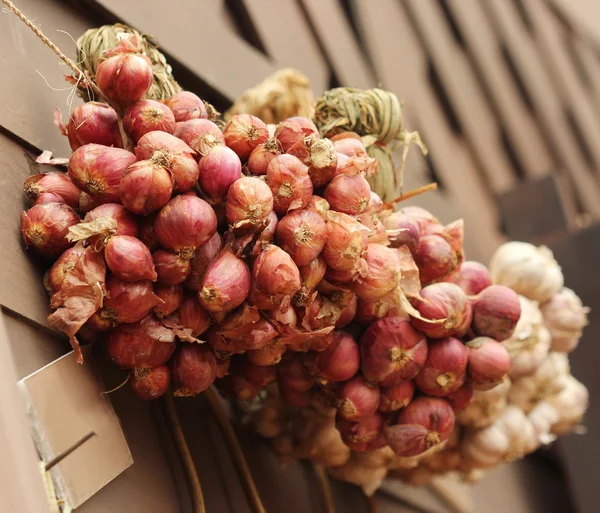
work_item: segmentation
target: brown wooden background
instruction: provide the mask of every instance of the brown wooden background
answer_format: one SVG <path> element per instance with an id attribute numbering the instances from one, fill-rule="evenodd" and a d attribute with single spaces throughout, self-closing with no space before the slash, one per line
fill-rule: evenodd
<path id="1" fill-rule="evenodd" d="M 119 20 L 158 37 L 180 83 L 224 110 L 242 92 L 281 67 L 295 67 L 310 76 L 316 95 L 330 86 L 385 87 L 405 100 L 407 126 L 421 132 L 431 151 L 427 159 L 413 151 L 409 157 L 408 189 L 436 180 L 441 189 L 416 201 L 446 221 L 462 216 L 466 221 L 468 257 L 485 261 L 506 237 L 549 243 L 556 251 L 570 285 L 592 306 L 592 323 L 600 310 L 598 221 L 600 214 L 600 46 L 585 13 L 590 1 L 586 0 L 220 0 L 22 0 L 15 3 L 62 48 L 73 55 L 73 39 L 90 27 Z M 36 171 L 25 151 L 53 150 L 59 157 L 68 155 L 68 145 L 53 126 L 52 113 L 57 105 L 67 114 L 70 91 L 61 76 L 67 69 L 12 14 L 0 14 L 0 232 L 7 235 L 0 246 L 0 299 L 20 378 L 63 352 L 65 346 L 39 331 L 46 329 L 47 308 L 36 263 L 22 254 L 16 221 L 22 208 L 21 185 L 24 177 Z M 82 511 L 164 511 L 155 505 L 179 500 L 175 466 L 164 451 L 156 451 L 160 438 L 153 407 L 133 401 L 125 389 L 112 395 L 137 461 L 135 466 L 82 507 Z M 213 423 L 206 415 L 200 400 L 182 411 L 197 442 L 196 454 L 203 481 L 209 489 L 209 511 L 248 511 Z M 267 448 L 253 440 L 247 447 L 268 511 L 320 511 L 309 468 L 293 464 L 282 471 Z M 591 405 L 587 437 L 572 437 L 558 444 L 575 507 L 580 511 L 597 511 L 600 495 L 592 470 L 600 465 L 600 410 Z M 548 463 L 535 461 L 500 471 L 508 490 L 519 489 L 509 476 L 519 475 L 532 489 L 547 483 L 565 487 L 561 471 Z M 573 359 L 574 373 L 597 392 L 595 335 L 600 332 L 593 324 Z M 513 511 L 567 511 L 563 495 L 546 494 L 515 502 Z M 360 496 L 352 487 L 342 486 L 340 511 L 361 511 Z M 489 479 L 475 491 L 476 498 L 495 491 Z M 109 506 L 117 497 L 128 507 Z"/>

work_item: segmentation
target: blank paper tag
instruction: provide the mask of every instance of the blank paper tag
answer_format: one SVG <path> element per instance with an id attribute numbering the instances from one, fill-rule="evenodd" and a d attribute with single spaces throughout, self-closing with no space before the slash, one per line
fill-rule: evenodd
<path id="1" fill-rule="evenodd" d="M 130 466 L 133 460 L 118 419 L 107 397 L 103 393 L 104 387 L 93 367 L 89 351 L 86 351 L 84 365 L 77 364 L 73 351 L 21 380 L 19 384 L 25 403 L 32 436 L 43 461 L 47 462 L 73 445 L 92 430 L 96 434 L 53 468 L 51 472 L 59 498 L 72 508 L 79 506 Z"/>

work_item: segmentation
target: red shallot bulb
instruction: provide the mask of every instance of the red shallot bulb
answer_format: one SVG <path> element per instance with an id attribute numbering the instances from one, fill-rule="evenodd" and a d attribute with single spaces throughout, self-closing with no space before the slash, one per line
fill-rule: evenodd
<path id="1" fill-rule="evenodd" d="M 306 265 L 299 267 L 302 285 L 300 289 L 295 295 L 293 300 L 295 305 L 301 307 L 309 306 L 317 295 L 316 287 L 323 278 L 324 277 L 327 266 L 323 258 L 319 256 Z"/>
<path id="2" fill-rule="evenodd" d="M 328 184 L 334 177 L 337 166 L 337 154 L 332 142 L 328 139 L 322 139 L 316 135 L 312 135 L 300 140 L 288 149 L 286 153 L 296 156 L 306 165 L 314 187 L 322 187 Z"/>
<path id="3" fill-rule="evenodd" d="M 323 255 L 329 267 L 335 270 L 344 271 L 349 271 L 355 268 L 367 247 L 367 239 L 369 230 L 357 220 L 346 214 L 330 211 L 327 216 L 327 226 L 328 230 L 327 241 L 323 250 Z"/>
<path id="4" fill-rule="evenodd" d="M 210 149 L 216 145 L 223 145 L 225 142 L 223 134 L 216 124 L 206 119 L 193 119 L 180 123 L 177 127 L 173 135 L 184 142 L 195 151 L 204 156 Z"/>
<path id="5" fill-rule="evenodd" d="M 182 285 L 158 285 L 154 287 L 154 292 L 164 303 L 155 306 L 153 311 L 158 318 L 163 318 L 171 314 L 181 306 L 184 297 L 184 293 Z"/>
<path id="6" fill-rule="evenodd" d="M 150 251 L 140 240 L 130 236 L 124 235 L 117 235 L 109 239 L 104 250 L 104 256 L 108 267 L 116 277 L 122 280 L 132 282 L 142 280 L 149 280 L 156 281 L 157 277 Z"/>
<path id="7" fill-rule="evenodd" d="M 81 147 L 73 153 L 69 162 L 69 174 L 74 183 L 86 192 L 81 193 L 79 204 L 81 211 L 88 211 L 100 204 L 109 202 L 120 203 L 119 188 L 121 177 L 129 165 L 135 163 L 135 155 L 125 150 L 117 148 L 109 148 L 94 144 L 89 144 Z M 87 194 L 91 194 L 91 198 L 84 198 Z"/>
<path id="8" fill-rule="evenodd" d="M 180 91 L 163 102 L 169 107 L 173 113 L 176 122 L 181 122 L 193 119 L 207 119 L 208 117 L 207 109 L 203 100 L 193 93 L 188 91 Z"/>
<path id="9" fill-rule="evenodd" d="M 309 365 L 311 374 L 317 376 L 321 383 L 346 381 L 354 376 L 359 370 L 360 360 L 359 347 L 352 336 L 342 331 L 335 331 L 333 342 L 323 351 L 310 355 Z"/>
<path id="10" fill-rule="evenodd" d="M 174 115 L 170 109 L 162 103 L 155 100 L 147 99 L 141 99 L 133 104 L 126 110 L 123 120 L 124 128 L 134 140 L 136 142 L 144 135 L 153 131 L 163 131 L 172 134 L 176 128 Z"/>
<path id="11" fill-rule="evenodd" d="M 268 164 L 277 156 L 282 154 L 279 143 L 276 138 L 269 138 L 264 142 L 255 147 L 250 154 L 247 161 L 246 166 L 249 172 L 253 175 L 257 176 L 266 175 Z"/>
<path id="12" fill-rule="evenodd" d="M 301 283 L 300 274 L 298 268 L 289 255 L 279 247 L 274 245 L 268 245 L 259 255 L 254 262 L 252 270 L 252 275 L 253 281 L 257 289 L 262 293 L 273 297 L 274 307 L 279 307 L 283 302 L 289 304 L 289 299 L 301 288 Z"/>
<path id="13" fill-rule="evenodd" d="M 367 152 L 363 142 L 359 135 L 353 132 L 345 132 L 347 133 L 338 134 L 331 139 L 334 145 L 335 151 L 349 157 L 362 156 L 366 156 Z"/>
<path id="14" fill-rule="evenodd" d="M 248 114 L 236 114 L 230 118 L 223 129 L 223 133 L 225 140 L 225 144 L 235 152 L 242 161 L 247 160 L 251 152 L 259 145 L 265 142 L 269 136 L 266 124 L 261 120 L 255 116 Z"/>
<path id="15" fill-rule="evenodd" d="M 74 184 L 66 173 L 58 172 L 49 172 L 34 175 L 27 178 L 24 183 L 24 193 L 30 198 L 34 200 L 44 193 L 53 193 L 71 208 L 78 209 L 81 192 L 75 184 Z"/>
<path id="16" fill-rule="evenodd" d="M 125 235 L 133 237 L 137 237 L 139 232 L 136 220 L 132 215 L 123 205 L 114 203 L 107 203 L 100 205 L 87 213 L 84 220 L 87 224 L 102 218 L 110 218 L 117 222 L 117 228 L 116 232 L 110 235 Z M 90 244 L 94 244 L 94 239 L 88 239 Z"/>
<path id="17" fill-rule="evenodd" d="M 416 254 L 421 235 L 418 222 L 414 219 L 398 211 L 384 218 L 383 221 L 390 244 L 391 248 L 397 248 L 406 245 L 413 256 Z"/>
<path id="18" fill-rule="evenodd" d="M 366 272 L 366 265 L 358 265 L 348 271 L 339 271 L 328 267 L 326 273 L 325 278 L 329 281 L 333 283 L 340 284 L 350 284 L 354 282 L 358 277 L 362 273 Z"/>
<path id="19" fill-rule="evenodd" d="M 273 209 L 279 216 L 284 215 L 291 210 L 304 208 L 308 204 L 313 192 L 313 186 L 310 178 L 308 174 L 308 168 L 298 158 L 291 155 L 284 154 L 275 157 L 269 164 L 267 168 L 267 183 L 271 190 L 273 197 Z"/>
<path id="20" fill-rule="evenodd" d="M 273 196 L 269 187 L 263 180 L 253 177 L 242 177 L 231 185 L 227 194 L 226 211 L 227 221 L 235 227 L 248 225 L 256 227 L 268 218 L 273 208 Z"/>
<path id="21" fill-rule="evenodd" d="M 276 128 L 275 132 L 275 136 L 281 145 L 284 152 L 286 152 L 295 144 L 307 137 L 312 135 L 319 136 L 318 130 L 314 123 L 310 119 L 297 116 L 295 117 L 291 117 L 279 123 Z"/>
<path id="22" fill-rule="evenodd" d="M 112 202 L 120 204 L 119 185 L 125 169 L 136 161 L 135 155 L 125 149 L 104 146 L 96 144 L 87 144 L 74 151 L 69 160 L 68 171 L 70 177 L 75 185 L 102 203 Z"/>
<path id="23" fill-rule="evenodd" d="M 407 406 L 413 399 L 415 391 L 415 386 L 413 381 L 402 381 L 397 384 L 380 390 L 380 402 L 378 408 L 381 412 L 390 413 L 396 411 Z"/>
<path id="24" fill-rule="evenodd" d="M 280 390 L 285 391 L 304 392 L 310 390 L 315 383 L 314 378 L 310 376 L 306 370 L 302 357 L 297 353 L 290 353 L 288 352 L 277 367 L 276 370 L 277 383 Z"/>
<path id="25" fill-rule="evenodd" d="M 248 351 L 247 356 L 251 362 L 257 365 L 269 366 L 278 364 L 280 362 L 283 355 L 286 351 L 286 346 L 282 343 L 280 338 L 275 338 L 259 349 L 252 350 Z"/>
<path id="26" fill-rule="evenodd" d="M 190 260 L 195 250 L 213 236 L 216 231 L 217 218 L 211 206 L 201 199 L 191 194 L 186 194 L 173 197 L 158 213 L 155 220 L 155 229 L 159 242 L 163 247 L 179 254 L 182 259 Z"/>
<path id="27" fill-rule="evenodd" d="M 157 274 L 157 280 L 160 285 L 175 285 L 183 283 L 188 277 L 191 271 L 191 263 L 189 259 L 183 258 L 179 255 L 165 250 L 157 250 L 152 256 L 155 270 Z"/>
<path id="28" fill-rule="evenodd" d="M 378 411 L 371 415 L 363 417 L 356 421 L 349 421 L 338 417 L 336 420 L 336 426 L 340 433 L 344 442 L 348 445 L 355 451 L 363 452 L 370 449 L 369 445 L 377 440 L 382 431 L 384 423 L 383 417 Z"/>
<path id="29" fill-rule="evenodd" d="M 504 377 L 510 369 L 510 357 L 508 352 L 502 344 L 491 338 L 487 337 L 477 337 L 467 343 L 468 359 L 468 373 L 471 384 L 478 390 L 484 390 L 492 388 L 498 384 Z"/>
<path id="30" fill-rule="evenodd" d="M 212 148 L 205 156 L 201 157 L 198 164 L 199 172 L 199 184 L 202 190 L 212 204 L 222 203 L 226 199 L 230 186 L 242 177 L 242 165 L 240 159 L 233 150 L 226 146 L 219 145 Z"/>
<path id="31" fill-rule="evenodd" d="M 360 339 L 361 359 L 361 370 L 366 380 L 388 387 L 413 378 L 419 373 L 427 358 L 427 341 L 424 335 L 411 326 L 409 321 L 400 317 L 385 317 L 374 322 L 365 332 Z"/>
<path id="32" fill-rule="evenodd" d="M 250 272 L 245 262 L 234 254 L 230 248 L 226 247 L 208 266 L 201 281 L 198 295 L 201 305 L 210 312 L 223 313 L 232 310 L 242 304 L 248 295 L 250 286 Z"/>
<path id="33" fill-rule="evenodd" d="M 452 408 L 448 402 L 442 399 L 430 397 L 419 397 L 413 401 L 405 408 L 399 414 L 395 424 L 387 425 L 384 429 L 385 436 L 389 445 L 396 454 L 403 457 L 416 456 L 439 444 L 448 440 L 454 428 L 455 418 Z"/>
<path id="34" fill-rule="evenodd" d="M 228 357 L 229 358 L 217 359 L 216 377 L 219 378 L 223 378 L 229 374 L 229 370 L 231 359 Z"/>
<path id="35" fill-rule="evenodd" d="M 135 394 L 143 400 L 153 400 L 163 395 L 169 388 L 171 376 L 169 367 L 164 364 L 154 368 L 139 368 L 132 370 L 129 383 Z"/>
<path id="36" fill-rule="evenodd" d="M 366 382 L 362 376 L 358 375 L 348 381 L 343 385 L 338 393 L 339 401 L 338 410 L 338 414 L 345 419 L 351 421 L 355 421 L 364 417 L 373 415 L 377 410 L 380 400 L 380 393 L 379 388 Z"/>
<path id="37" fill-rule="evenodd" d="M 374 212 L 376 213 L 378 212 L 382 209 L 384 204 L 382 199 L 381 198 L 376 192 L 372 191 L 371 190 L 370 201 L 369 199 L 368 209 L 366 209 L 370 212 Z"/>
<path id="38" fill-rule="evenodd" d="M 153 214 L 152 216 L 142 217 L 139 221 L 139 233 L 138 238 L 152 251 L 156 250 L 159 247 L 159 243 L 155 233 L 154 226 L 154 220 L 155 216 Z"/>
<path id="39" fill-rule="evenodd" d="M 521 309 L 519 299 L 517 293 L 507 287 L 500 285 L 491 285 L 480 292 L 472 302 L 473 315 L 472 326 L 475 333 L 482 336 L 490 337 L 499 342 L 503 341 L 511 337 L 514 331 L 521 314 Z"/>
<path id="40" fill-rule="evenodd" d="M 168 133 L 159 131 L 156 131 L 148 133 L 139 139 L 138 143 L 135 149 L 135 153 L 138 160 L 149 160 L 156 165 L 163 167 L 171 172 L 174 182 L 174 190 L 180 192 L 185 192 L 191 190 L 195 185 L 199 176 L 199 172 L 198 165 L 194 157 L 195 151 L 181 140 Z"/>
<path id="41" fill-rule="evenodd" d="M 124 281 L 113 275 L 107 278 L 106 283 L 106 295 L 103 303 L 103 307 L 98 313 L 98 319 L 95 321 L 99 321 L 107 327 L 115 326 L 124 323 L 134 323 L 139 322 L 147 316 L 155 306 L 160 304 L 162 300 L 154 293 L 151 281 L 146 280 L 131 282 Z"/>
<path id="42" fill-rule="evenodd" d="M 474 261 L 466 261 L 461 264 L 460 268 L 449 276 L 447 280 L 460 286 L 468 296 L 472 296 L 478 294 L 488 287 L 492 284 L 491 276 L 487 268 L 481 263 Z"/>
<path id="43" fill-rule="evenodd" d="M 201 281 L 205 271 L 210 262 L 220 253 L 223 248 L 223 239 L 216 231 L 215 234 L 207 241 L 197 248 L 191 261 L 191 272 L 185 284 L 190 290 L 199 290 Z"/>
<path id="44" fill-rule="evenodd" d="M 432 233 L 430 229 L 432 225 L 438 225 L 440 229 L 440 232 L 443 231 L 443 226 L 441 226 L 438 220 L 435 216 L 425 209 L 417 206 L 411 206 L 403 208 L 399 211 L 413 219 L 418 223 L 421 235 Z"/>
<path id="45" fill-rule="evenodd" d="M 415 254 L 415 261 L 419 269 L 419 275 L 422 283 L 426 284 L 443 279 L 452 273 L 459 263 L 456 254 L 449 243 L 443 237 L 436 235 L 425 235 L 420 238 L 419 245 Z"/>
<path id="46" fill-rule="evenodd" d="M 171 361 L 171 370 L 175 388 L 174 395 L 180 397 L 190 397 L 195 396 L 207 389 L 214 381 L 216 377 L 216 359 L 208 347 L 202 345 L 192 344 L 186 344 L 181 346 Z"/>
<path id="47" fill-rule="evenodd" d="M 474 394 L 474 390 L 469 384 L 465 384 L 453 393 L 446 397 L 446 399 L 450 404 L 454 412 L 457 412 L 467 407 L 470 403 L 472 399 Z"/>
<path id="48" fill-rule="evenodd" d="M 357 297 L 353 294 L 350 299 L 340 312 L 339 317 L 335 324 L 335 329 L 340 329 L 345 327 L 353 321 L 356 315 L 357 305 Z"/>
<path id="49" fill-rule="evenodd" d="M 472 317 L 472 307 L 465 293 L 456 284 L 443 282 L 430 285 L 421 290 L 421 299 L 415 305 L 421 316 L 426 319 L 434 321 L 438 320 L 443 322 L 434 323 L 415 318 L 411 320 L 414 326 L 431 338 L 460 337 L 466 333 L 471 323 Z"/>
<path id="50" fill-rule="evenodd" d="M 279 222 L 277 214 L 272 210 L 267 219 L 268 224 L 261 234 L 259 240 L 266 242 L 271 242 L 274 240 L 277 228 Z"/>
<path id="51" fill-rule="evenodd" d="M 467 364 L 467 357 L 468 353 L 467 349 L 462 342 L 455 338 L 450 337 L 442 339 L 429 341 L 428 350 L 427 358 L 423 367 L 415 379 L 415 383 L 420 390 L 425 393 L 432 396 L 447 396 L 459 389 L 464 384 Z"/>
<path id="52" fill-rule="evenodd" d="M 54 193 L 46 192 L 41 194 L 34 200 L 34 205 L 37 205 L 51 203 L 65 203 L 64 199 L 56 194 Z"/>
<path id="53" fill-rule="evenodd" d="M 175 348 L 175 343 L 159 341 L 147 334 L 147 325 L 160 325 L 159 321 L 149 318 L 147 323 L 125 324 L 107 333 L 107 346 L 109 355 L 116 365 L 124 369 L 147 368 L 153 368 L 166 363 L 174 352 Z"/>
<path id="54" fill-rule="evenodd" d="M 118 123 L 118 118 L 114 109 L 104 103 L 90 101 L 77 106 L 70 115 L 69 122 L 67 128 L 68 139 L 72 150 L 75 150 L 81 146 L 92 143 L 98 144 L 106 146 L 122 147 L 123 145 Z"/>
<path id="55" fill-rule="evenodd" d="M 296 210 L 284 216 L 278 223 L 276 233 L 277 240 L 280 247 L 290 254 L 295 263 L 299 266 L 304 266 L 315 260 L 321 252 L 325 244 L 327 236 L 327 227 L 325 222 L 321 216 L 315 212 L 310 210 Z"/>
<path id="56" fill-rule="evenodd" d="M 370 200 L 371 190 L 370 186 L 366 179 L 360 175 L 339 175 L 334 178 L 325 189 L 324 196 L 333 210 L 351 215 L 357 215 L 363 213 L 367 208 Z"/>
<path id="57" fill-rule="evenodd" d="M 113 55 L 102 61 L 97 67 L 95 79 L 98 86 L 109 99 L 121 106 L 125 106 L 143 98 L 152 85 L 153 75 L 152 64 L 148 57 L 137 53 L 121 52 L 118 48 L 111 51 Z"/>
<path id="58" fill-rule="evenodd" d="M 56 258 L 73 245 L 67 238 L 70 227 L 78 224 L 80 220 L 76 212 L 70 207 L 63 203 L 48 203 L 36 205 L 20 214 L 21 232 L 26 248 L 32 247 L 40 254 L 50 258 Z"/>
<path id="59" fill-rule="evenodd" d="M 359 275 L 353 285 L 353 290 L 359 298 L 368 301 L 376 301 L 382 299 L 392 291 L 398 287 L 401 273 L 400 263 L 397 254 L 396 250 L 384 246 L 379 244 L 368 244 L 364 257 L 367 265 L 366 271 L 361 275 Z"/>
<path id="60" fill-rule="evenodd" d="M 310 199 L 305 208 L 316 212 L 325 218 L 326 214 L 330 210 L 330 206 L 328 202 L 323 198 L 317 195 L 313 195 Z"/>
<path id="61" fill-rule="evenodd" d="M 371 301 L 364 301 L 358 298 L 356 316 L 355 318 L 358 323 L 362 325 L 369 325 L 373 322 L 384 317 L 386 317 L 392 308 L 392 303 L 388 301 L 384 298 L 383 300 Z"/>
<path id="62" fill-rule="evenodd" d="M 81 244 L 68 249 L 62 253 L 46 274 L 44 278 L 44 286 L 50 295 L 54 294 L 59 291 L 62 284 L 66 276 L 74 267 L 83 254 L 85 249 Z"/>
<path id="63" fill-rule="evenodd" d="M 204 333 L 210 326 L 213 321 L 212 320 L 208 312 L 202 308 L 196 296 L 185 296 L 177 312 L 178 314 L 178 321 L 183 327 L 191 330 L 192 336 L 197 337 Z"/>
<path id="64" fill-rule="evenodd" d="M 119 189 L 121 200 L 125 207 L 132 212 L 146 216 L 156 211 L 164 206 L 172 196 L 174 182 L 171 173 L 166 169 L 150 160 L 142 160 L 130 165 L 122 176 Z"/>

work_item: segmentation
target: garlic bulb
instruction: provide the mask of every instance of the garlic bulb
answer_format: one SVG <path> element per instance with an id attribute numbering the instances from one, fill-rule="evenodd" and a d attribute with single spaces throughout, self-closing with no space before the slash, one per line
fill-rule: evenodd
<path id="1" fill-rule="evenodd" d="M 508 398 L 510 403 L 517 405 L 526 413 L 530 412 L 536 405 L 540 401 L 561 391 L 564 386 L 564 382 L 559 378 L 570 373 L 568 357 L 563 353 L 550 352 L 548 356 L 533 374 L 525 376 L 513 381 Z"/>
<path id="2" fill-rule="evenodd" d="M 513 335 L 502 343 L 509 352 L 511 359 L 511 366 L 508 375 L 513 379 L 533 373 L 546 358 L 550 348 L 550 333 L 543 323 L 543 318 L 537 303 L 522 296 L 518 296 L 521 307 L 521 316 L 514 331 Z"/>
<path id="3" fill-rule="evenodd" d="M 355 452 L 346 464 L 340 466 L 328 469 L 329 474 L 334 478 L 339 480 L 346 481 L 361 487 L 366 495 L 371 496 L 380 486 L 387 474 L 388 470 L 385 466 L 375 467 L 371 467 L 364 464 L 359 457 L 360 453 Z"/>
<path id="4" fill-rule="evenodd" d="M 343 442 L 340 433 L 335 426 L 335 419 L 334 415 L 324 416 L 306 407 L 299 410 L 294 422 L 294 438 L 299 441 L 296 451 L 297 457 L 309 459 L 325 467 L 335 467 L 343 465 L 350 459 L 351 451 Z"/>
<path id="5" fill-rule="evenodd" d="M 251 413 L 251 417 L 250 421 L 254 423 L 255 430 L 262 436 L 269 439 L 274 438 L 283 432 L 285 428 L 288 419 L 286 417 L 285 405 L 279 397 L 269 397 L 262 403 L 261 407 Z"/>
<path id="6" fill-rule="evenodd" d="M 475 467 L 488 468 L 503 462 L 507 462 L 522 458 L 527 452 L 531 451 L 536 442 L 536 438 L 533 426 L 522 411 L 517 406 L 509 405 L 497 419 L 489 426 L 480 430 L 468 431 L 463 440 L 462 452 L 464 457 Z"/>
<path id="7" fill-rule="evenodd" d="M 510 287 L 518 293 L 541 304 L 551 298 L 553 294 L 562 288 L 564 280 L 562 272 L 551 251 L 545 246 L 537 247 L 528 243 L 513 241 L 504 244 L 498 248 L 493 256 L 489 267 L 491 276 L 494 283 Z"/>
<path id="8" fill-rule="evenodd" d="M 553 295 L 551 299 L 542 306 L 541 309 L 545 323 L 550 332 L 552 339 L 552 351 L 568 352 L 572 351 L 577 345 L 582 334 L 582 330 L 588 323 L 587 315 L 589 312 L 589 308 L 583 306 L 581 299 L 570 288 L 564 288 Z"/>
<path id="9" fill-rule="evenodd" d="M 394 469 L 389 472 L 388 477 L 398 479 L 407 483 L 413 486 L 423 486 L 429 484 L 435 477 L 435 473 L 428 468 L 422 466 L 410 469 L 402 468 Z"/>
<path id="10" fill-rule="evenodd" d="M 507 396 L 512 383 L 509 378 L 505 377 L 501 383 L 495 387 L 486 391 L 475 390 L 470 404 L 462 410 L 456 412 L 456 419 L 458 423 L 464 426 L 477 429 L 485 427 L 491 424 L 503 411 L 506 407 L 507 403 Z"/>
<path id="11" fill-rule="evenodd" d="M 588 406 L 589 398 L 589 393 L 586 387 L 580 382 L 572 376 L 566 376 L 562 378 L 565 386 L 561 392 L 547 399 L 547 402 L 555 408 L 559 415 L 559 421 L 552 426 L 552 433 L 556 435 L 562 435 L 568 433 L 581 421 Z"/>
<path id="12" fill-rule="evenodd" d="M 527 416 L 534 429 L 536 439 L 539 445 L 552 443 L 556 438 L 556 436 L 551 434 L 551 427 L 558 422 L 560 418 L 558 412 L 551 404 L 546 401 L 540 401 Z"/>

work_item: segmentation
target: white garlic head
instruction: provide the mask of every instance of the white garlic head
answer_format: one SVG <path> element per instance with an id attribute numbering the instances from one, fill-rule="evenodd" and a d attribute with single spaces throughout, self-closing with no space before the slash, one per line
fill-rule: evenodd
<path id="1" fill-rule="evenodd" d="M 569 361 L 565 353 L 550 352 L 548 356 L 533 374 L 519 378 L 513 381 L 509 394 L 509 402 L 518 406 L 526 413 L 530 412 L 538 403 L 548 397 L 556 394 L 560 392 L 564 386 L 564 382 L 559 378 L 570 373 Z"/>
<path id="2" fill-rule="evenodd" d="M 563 275 L 560 267 L 554 258 L 552 252 L 545 246 L 537 247 L 528 243 L 512 241 L 500 246 L 492 257 L 489 268 L 492 279 L 495 284 L 504 285 L 511 288 L 521 295 L 539 302 L 540 304 L 550 299 L 552 295 L 562 288 L 564 281 Z"/>
<path id="3" fill-rule="evenodd" d="M 589 308 L 585 307 L 579 297 L 570 288 L 563 288 L 559 292 L 555 293 L 549 301 L 542 305 L 541 309 L 545 323 L 550 332 L 552 339 L 552 351 L 568 352 L 572 351 L 577 346 L 582 333 L 583 328 L 588 324 L 587 314 L 589 313 Z"/>
<path id="4" fill-rule="evenodd" d="M 488 390 L 475 390 L 471 402 L 463 409 L 456 413 L 456 419 L 459 424 L 470 428 L 483 428 L 489 425 L 498 417 L 502 414 L 507 405 L 507 396 L 511 387 L 511 381 L 506 375 L 500 384 L 493 388 Z"/>
<path id="5" fill-rule="evenodd" d="M 564 383 L 564 387 L 561 392 L 547 399 L 547 402 L 555 408 L 559 415 L 559 420 L 552 427 L 552 433 L 559 436 L 571 432 L 574 427 L 581 421 L 588 406 L 589 400 L 589 393 L 586 387 L 571 375 L 561 377 Z"/>
<path id="6" fill-rule="evenodd" d="M 489 468 L 504 462 L 514 461 L 521 458 L 533 449 L 536 438 L 534 428 L 521 409 L 510 404 L 491 425 L 483 429 L 468 431 L 465 435 L 462 449 L 463 455 L 474 467 L 483 468 Z"/>
<path id="7" fill-rule="evenodd" d="M 546 401 L 540 401 L 531 411 L 528 415 L 528 418 L 534 428 L 536 440 L 536 446 L 531 451 L 535 450 L 537 446 L 549 444 L 555 440 L 556 436 L 550 433 L 552 426 L 558 422 L 560 417 L 556 409 L 551 404 Z"/>
<path id="8" fill-rule="evenodd" d="M 384 478 L 386 477 L 388 470 L 385 466 L 377 467 L 366 466 L 356 455 L 360 453 L 353 453 L 351 458 L 344 465 L 328 469 L 328 472 L 333 478 L 351 483 L 361 487 L 365 493 L 370 496 L 379 488 Z"/>
<path id="9" fill-rule="evenodd" d="M 511 359 L 511 366 L 508 375 L 514 379 L 533 373 L 546 358 L 550 349 L 551 338 L 550 333 L 544 324 L 541 312 L 536 302 L 519 295 L 521 310 L 521 316 L 511 337 L 502 343 L 509 352 Z"/>

